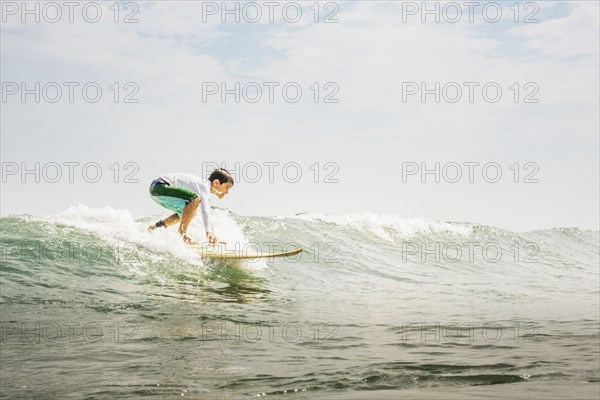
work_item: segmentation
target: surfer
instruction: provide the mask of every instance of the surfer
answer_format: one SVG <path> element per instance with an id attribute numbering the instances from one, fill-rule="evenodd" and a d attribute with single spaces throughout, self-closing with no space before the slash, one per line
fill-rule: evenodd
<path id="1" fill-rule="evenodd" d="M 215 244 L 219 242 L 215 235 L 210 214 L 210 204 L 209 193 L 215 194 L 218 198 L 222 199 L 234 185 L 234 181 L 230 173 L 225 168 L 220 168 L 213 171 L 206 182 L 194 175 L 181 173 L 173 173 L 162 175 L 152 182 L 149 189 L 151 198 L 160 205 L 176 213 L 148 227 L 149 231 L 162 227 L 167 227 L 180 222 L 178 231 L 185 243 L 190 244 L 199 244 L 187 236 L 187 229 L 197 210 L 200 206 L 207 238 L 210 244 Z"/>

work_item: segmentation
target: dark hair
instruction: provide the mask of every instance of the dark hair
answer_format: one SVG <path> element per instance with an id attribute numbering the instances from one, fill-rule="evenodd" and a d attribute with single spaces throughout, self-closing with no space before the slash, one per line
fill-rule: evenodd
<path id="1" fill-rule="evenodd" d="M 213 181 L 218 179 L 221 184 L 229 182 L 233 185 L 234 184 L 234 180 L 230 173 L 225 169 L 223 168 L 218 168 L 213 171 L 210 175 L 208 179 L 211 183 L 211 185 Z"/>

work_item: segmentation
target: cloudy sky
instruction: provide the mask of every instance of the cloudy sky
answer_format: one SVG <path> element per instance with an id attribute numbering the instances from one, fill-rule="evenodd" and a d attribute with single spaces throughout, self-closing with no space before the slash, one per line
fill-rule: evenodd
<path id="1" fill-rule="evenodd" d="M 228 198 L 212 204 L 245 215 L 283 215 L 303 212 L 340 214 L 371 213 L 438 220 L 476 222 L 520 231 L 561 226 L 599 229 L 599 3 L 591 1 L 485 2 L 427 2 L 382 1 L 228 2 L 225 10 L 222 2 L 176 1 L 47 3 L 2 1 L 1 52 L 1 147 L 2 169 L 1 214 L 51 215 L 77 204 L 128 210 L 137 217 L 163 214 L 146 193 L 150 181 L 164 172 L 184 172 L 205 176 L 216 163 L 234 171 L 238 181 Z"/>

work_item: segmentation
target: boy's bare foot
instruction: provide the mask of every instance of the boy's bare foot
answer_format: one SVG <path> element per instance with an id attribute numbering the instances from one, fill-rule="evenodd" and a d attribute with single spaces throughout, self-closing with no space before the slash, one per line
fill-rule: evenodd
<path id="1" fill-rule="evenodd" d="M 201 244 L 197 242 L 188 237 L 186 234 L 182 234 L 182 238 L 185 243 L 189 245 L 198 245 Z"/>
<path id="2" fill-rule="evenodd" d="M 147 230 L 150 231 L 152 231 L 157 228 L 162 227 L 167 227 L 164 220 L 161 220 L 155 224 L 148 226 Z M 169 218 L 171 218 L 170 216 Z"/>

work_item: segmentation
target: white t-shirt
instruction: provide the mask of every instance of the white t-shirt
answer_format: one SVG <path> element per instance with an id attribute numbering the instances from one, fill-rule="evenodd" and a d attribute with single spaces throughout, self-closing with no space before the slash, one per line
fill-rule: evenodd
<path id="1" fill-rule="evenodd" d="M 189 190 L 199 195 L 200 199 L 200 207 L 205 228 L 207 232 L 215 233 L 211 218 L 210 211 L 210 182 L 206 182 L 194 175 L 183 173 L 170 173 L 159 176 L 172 186 L 184 188 Z"/>

